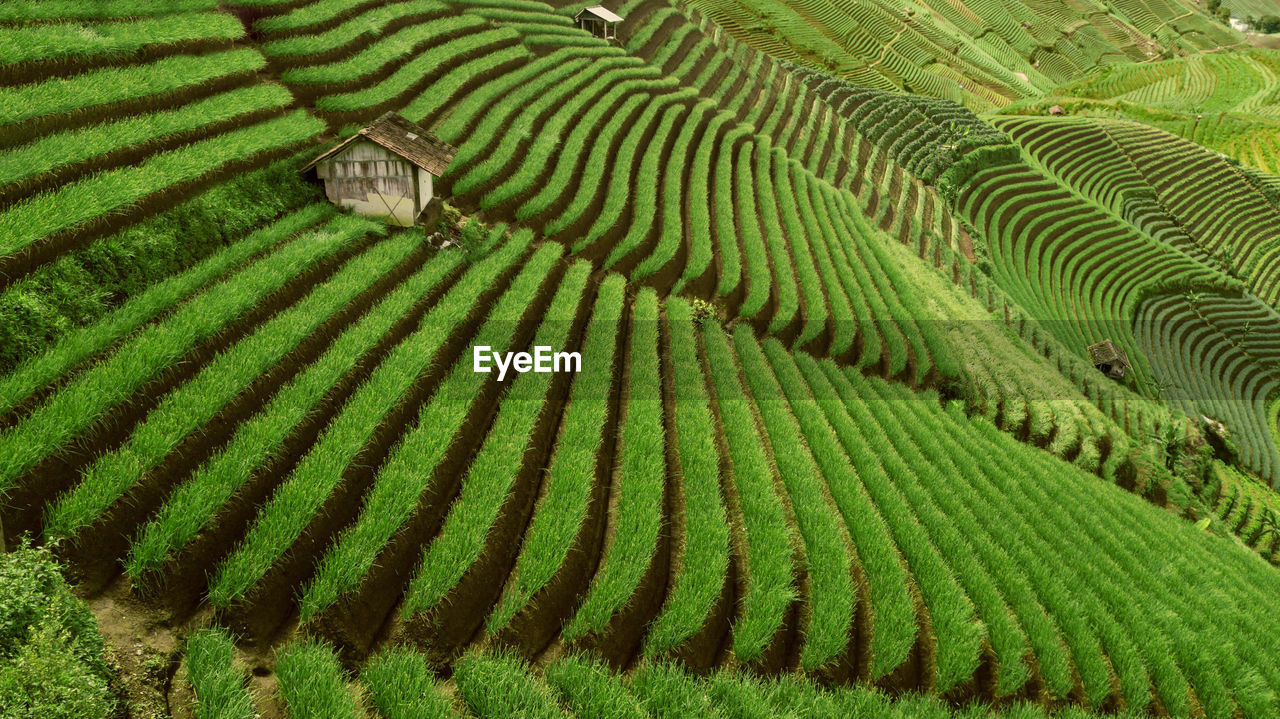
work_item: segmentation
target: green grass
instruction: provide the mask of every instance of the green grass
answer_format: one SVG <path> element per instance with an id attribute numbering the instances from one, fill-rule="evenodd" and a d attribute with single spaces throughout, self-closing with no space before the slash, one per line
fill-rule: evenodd
<path id="1" fill-rule="evenodd" d="M 0 412 L 11 411 L 38 390 L 49 385 L 87 359 L 98 354 L 122 338 L 196 295 L 212 282 L 268 248 L 332 215 L 334 211 L 327 205 L 314 203 L 252 233 L 187 270 L 156 283 L 118 307 L 97 323 L 70 333 L 40 355 L 34 356 L 0 379 Z"/>
<path id="2" fill-rule="evenodd" d="M 224 631 L 213 627 L 196 631 L 187 638 L 185 659 L 188 680 L 195 694 L 195 715 L 197 719 L 254 719 L 256 714 L 250 695 L 245 685 L 247 675 L 235 660 L 235 648 L 231 640 Z"/>
<path id="3" fill-rule="evenodd" d="M 536 679 L 524 661 L 511 654 L 488 654 L 468 653 L 455 662 L 453 677 L 459 693 L 473 714 L 481 719 L 497 719 L 501 717 L 521 717 L 525 719 L 563 719 L 569 715 L 559 706 L 546 686 Z"/>
<path id="4" fill-rule="evenodd" d="M 615 351 L 624 298 L 625 280 L 617 274 L 609 276 L 601 283 L 581 354 L 590 359 L 575 378 L 546 479 L 546 491 L 537 506 L 503 597 L 486 622 L 487 631 L 495 633 L 508 624 L 555 575 L 568 556 L 586 518 L 594 482 L 583 479 L 596 477 L 606 424 L 609 396 L 614 383 Z"/>
<path id="5" fill-rule="evenodd" d="M 456 98 L 463 87 L 477 76 L 510 62 L 528 59 L 532 54 L 522 44 L 511 44 L 488 52 L 455 67 L 441 77 L 400 111 L 402 115 L 415 121 L 422 122 L 432 118 Z M 495 37 L 495 44 L 502 42 L 503 37 Z M 505 39 L 510 39 L 515 36 L 508 35 Z"/>
<path id="6" fill-rule="evenodd" d="M 168 394 L 134 429 L 124 446 L 102 455 L 81 473 L 79 484 L 54 502 L 45 515 L 44 538 L 51 542 L 68 539 L 93 522 L 153 470 L 189 436 L 210 422 L 215 415 L 328 320 L 382 276 L 408 257 L 421 241 L 411 235 L 403 234 L 380 243 L 349 262 L 327 282 L 319 285 L 305 298 L 257 328 L 253 334 L 216 356 L 191 380 Z"/>
<path id="7" fill-rule="evenodd" d="M 747 291 L 739 312 L 743 317 L 756 318 L 765 306 L 773 290 L 774 281 L 768 258 L 767 241 L 760 224 L 760 219 L 763 215 L 757 204 L 757 184 L 760 180 L 753 173 L 752 157 L 757 148 L 753 141 L 746 141 L 739 146 L 733 175 L 735 194 L 734 198 L 738 229 L 722 236 L 727 244 L 736 236 L 740 234 L 746 266 Z M 772 194 L 764 196 L 772 202 Z M 780 287 L 779 292 L 786 291 Z"/>
<path id="8" fill-rule="evenodd" d="M 480 201 L 481 207 L 497 207 L 511 203 L 533 189 L 532 183 L 550 164 L 554 156 L 557 168 L 572 154 L 569 147 L 562 147 L 569 125 L 573 125 L 573 132 L 579 132 L 582 126 L 579 113 L 595 113 L 607 100 L 596 100 L 593 93 L 610 88 L 611 92 L 604 92 L 604 99 L 619 92 L 619 85 L 634 82 L 633 77 L 653 76 L 654 70 L 637 59 L 625 56 L 618 56 L 592 62 L 590 69 L 598 73 L 587 84 L 563 99 L 555 97 L 555 112 L 539 128 L 518 168 L 500 179 L 496 187 L 485 194 Z M 502 139 L 502 148 L 493 152 L 494 157 L 506 157 L 532 128 L 532 116 L 526 113 L 527 120 L 520 130 L 506 133 Z M 521 206 L 516 213 L 524 212 Z"/>
<path id="9" fill-rule="evenodd" d="M 800 303 L 796 273 L 788 246 L 788 239 L 782 226 L 777 196 L 773 179 L 774 159 L 769 139 L 758 134 L 755 138 L 755 165 L 754 190 L 757 194 L 756 206 L 763 233 L 762 239 L 771 261 L 778 304 L 774 315 L 769 321 L 768 332 L 777 332 L 788 326 L 799 311 Z M 800 240 L 794 237 L 789 240 L 794 243 Z"/>
<path id="10" fill-rule="evenodd" d="M 254 473 L 275 454 L 307 415 L 341 379 L 353 370 L 388 330 L 463 262 L 460 252 L 437 255 L 336 339 L 323 355 L 278 391 L 264 409 L 240 426 L 227 445 L 195 471 L 190 478 L 173 491 L 159 512 L 141 529 L 132 544 L 124 566 L 127 574 L 136 581 L 161 569 L 187 546 Z"/>
<path id="11" fill-rule="evenodd" d="M 640 291 L 634 302 L 625 409 L 618 449 L 619 479 L 617 522 L 587 596 L 562 632 L 563 637 L 571 641 L 590 632 L 603 632 L 615 614 L 625 607 L 654 558 L 661 530 L 665 472 L 664 439 L 658 348 L 658 306 L 656 294 L 651 288 Z"/>
<path id="12" fill-rule="evenodd" d="M 750 399 L 740 382 L 731 347 L 723 332 L 703 327 L 705 361 L 714 391 L 715 406 L 728 450 L 729 477 L 734 485 L 737 500 L 736 521 L 744 536 L 746 561 L 742 571 L 746 578 L 746 590 L 740 598 L 739 615 L 733 627 L 733 652 L 741 661 L 750 662 L 760 658 L 782 626 L 787 609 L 798 596 L 797 587 L 793 581 L 795 548 L 801 541 L 789 525 L 783 500 L 757 428 Z"/>
<path id="13" fill-rule="evenodd" d="M 480 290 L 493 282 L 498 273 L 522 255 L 531 238 L 528 232 L 515 235 L 502 249 L 476 265 L 428 314 L 418 332 L 389 355 L 348 401 L 304 457 L 259 512 L 258 517 L 235 551 L 220 564 L 211 582 L 210 601 L 217 606 L 226 606 L 244 597 L 290 547 L 340 481 L 348 464 L 356 457 L 381 422 L 407 392 L 452 332 L 468 315 Z"/>
<path id="14" fill-rule="evenodd" d="M 833 453 L 824 453 L 823 459 L 828 475 L 827 485 L 842 513 L 858 552 L 861 564 L 871 589 L 872 639 L 872 677 L 880 677 L 890 672 L 905 660 L 916 637 L 916 618 L 905 569 L 881 510 L 854 478 L 882 470 L 869 462 L 867 455 L 850 452 L 845 460 Z M 764 350 L 812 446 L 837 446 L 841 437 L 857 430 L 837 417 L 830 425 L 823 419 L 822 410 L 834 397 L 818 388 L 810 391 L 797 368 L 804 371 L 810 382 L 816 379 L 817 364 L 803 355 L 796 356 L 794 365 L 779 343 L 767 341 Z"/>
<path id="15" fill-rule="evenodd" d="M 791 256 L 794 260 L 804 302 L 803 328 L 794 343 L 797 348 L 818 337 L 825 328 L 828 317 L 827 299 L 815 265 L 810 245 L 815 241 L 809 237 L 798 213 L 797 202 L 790 200 L 797 196 L 792 181 L 793 162 L 798 168 L 799 162 L 789 161 L 782 149 L 774 148 L 772 165 L 775 176 L 774 184 L 779 198 L 788 198 L 779 202 L 781 208 L 782 234 L 789 242 Z"/>
<path id="16" fill-rule="evenodd" d="M 260 48 L 267 57 L 299 57 L 334 50 L 354 42 L 366 35 L 376 38 L 384 33 L 387 25 L 399 19 L 421 15 L 431 15 L 444 14 L 448 8 L 435 0 L 415 0 L 373 8 L 333 28 L 318 34 L 305 34 L 264 43 Z M 286 23 L 292 13 L 262 20 L 254 25 L 260 31 L 266 31 Z M 299 9 L 311 8 L 315 5 L 309 5 Z"/>
<path id="17" fill-rule="evenodd" d="M 661 198 L 657 194 L 657 187 L 651 183 L 640 183 L 635 201 L 636 209 L 628 235 L 611 251 L 609 264 L 618 261 L 637 249 L 651 230 L 660 202 L 662 206 L 662 220 L 658 232 L 658 240 L 650 255 L 642 259 L 631 275 L 636 279 L 644 279 L 669 264 L 684 238 L 683 202 L 684 194 L 683 173 L 689 158 L 689 148 L 694 139 L 693 133 L 701 127 L 701 120 L 714 105 L 704 101 L 698 103 L 682 120 L 676 139 L 662 169 L 663 183 Z M 658 152 L 646 153 L 640 169 L 640 177 L 656 177 L 659 168 L 647 166 L 649 156 L 661 159 Z M 663 124 L 653 138 L 656 146 L 672 131 L 666 126 L 667 118 L 675 114 L 673 107 L 664 115 Z"/>
<path id="18" fill-rule="evenodd" d="M 337 658 L 327 644 L 308 638 L 296 640 L 277 653 L 275 667 L 280 696 L 285 700 L 291 719 L 355 719 L 361 715 L 358 700 L 346 684 L 346 678 Z"/>
<path id="19" fill-rule="evenodd" d="M 254 50 L 237 49 L 203 55 L 169 57 L 147 65 L 101 69 L 67 77 L 13 87 L 0 88 L 0 126 L 52 114 L 65 113 L 84 108 L 151 96 L 189 86 L 195 86 L 226 75 L 259 70 L 265 65 L 264 58 Z"/>
<path id="20" fill-rule="evenodd" d="M 217 9 L 217 0 L 4 0 L 0 5 L 0 21 L 91 19 L 161 15 L 173 13 L 213 10 Z"/>
<path id="21" fill-rule="evenodd" d="M 441 691 L 438 682 L 431 674 L 422 656 L 406 648 L 392 648 L 374 656 L 365 664 L 360 673 L 360 679 L 382 719 L 431 719 L 460 716 L 450 701 Z"/>
<path id="22" fill-rule="evenodd" d="M 38 61 L 67 57 L 93 58 L 128 53 L 149 45 L 162 45 L 202 39 L 236 39 L 244 36 L 244 28 L 233 16 L 219 12 L 184 14 L 115 22 L 96 23 L 89 25 L 56 23 L 0 28 L 0 65 Z"/>
<path id="23" fill-rule="evenodd" d="M 638 702 L 618 680 L 618 675 L 608 667 L 581 654 L 569 654 L 558 659 L 545 669 L 545 681 L 562 704 L 579 716 L 588 716 L 603 719 L 645 719 L 648 715 L 640 706 Z"/>
<path id="24" fill-rule="evenodd" d="M 718 155 L 714 172 L 714 247 L 719 256 L 721 269 L 716 290 L 717 297 L 728 295 L 736 290 L 744 279 L 750 276 L 750 269 L 744 276 L 742 266 L 742 252 L 738 245 L 738 235 L 734 221 L 736 211 L 734 193 L 736 186 L 733 176 L 735 165 L 733 148 L 736 143 L 750 137 L 750 129 L 744 125 L 738 125 L 728 131 L 718 150 Z"/>
<path id="25" fill-rule="evenodd" d="M 805 642 L 800 665 L 807 670 L 815 670 L 836 659 L 848 644 L 856 596 L 852 574 L 854 550 L 847 531 L 839 517 L 830 494 L 830 484 L 838 481 L 833 464 L 841 459 L 830 445 L 811 440 L 807 444 L 796 416 L 781 402 L 776 401 L 782 391 L 749 327 L 741 324 L 734 334 L 734 343 L 740 365 L 769 439 L 778 473 L 787 489 L 804 546 L 808 569 L 810 619 L 804 630 Z"/>
<path id="26" fill-rule="evenodd" d="M 551 373 L 527 373 L 518 376 L 504 395 L 489 435 L 473 461 L 439 534 L 424 550 L 418 571 L 408 589 L 404 603 L 405 611 L 426 611 L 438 605 L 480 558 L 490 539 L 489 533 L 512 490 L 527 451 L 537 451 L 531 444 L 534 425 L 545 410 L 552 379 Z M 534 346 L 567 347 L 568 336 L 591 269 L 590 263 L 579 260 L 568 269 L 535 336 Z M 508 321 L 498 331 L 510 332 Z"/>
<path id="27" fill-rule="evenodd" d="M 276 252 L 233 275 L 156 324 L 133 336 L 110 356 L 83 373 L 14 426 L 0 434 L 0 490 L 10 490 L 28 470 L 45 456 L 57 451 L 161 371 L 310 266 L 356 242 L 379 227 L 359 218 L 338 218 L 317 231 L 306 233 Z"/>
<path id="28" fill-rule="evenodd" d="M 675 649 L 698 632 L 706 623 L 726 581 L 729 562 L 730 529 L 721 495 L 721 480 L 713 420 L 700 362 L 692 314 L 688 304 L 678 299 L 667 302 L 667 328 L 670 344 L 668 350 L 675 396 L 674 420 L 679 468 L 673 472 L 683 495 L 683 516 L 675 520 L 683 522 L 683 541 L 678 561 L 671 574 L 667 602 L 645 638 L 645 655 L 654 656 Z"/>
<path id="29" fill-rule="evenodd" d="M 266 151 L 294 146 L 313 137 L 324 129 L 324 123 L 300 109 L 291 114 L 152 156 L 138 165 L 96 174 L 73 184 L 32 197 L 4 211 L 0 219 L 10 230 L 0 243 L 0 255 L 10 255 L 25 249 L 56 233 L 73 230 L 76 226 L 113 211 L 122 210 L 151 194 L 180 183 L 195 180 L 234 160 L 245 159 Z"/>
<path id="30" fill-rule="evenodd" d="M 439 65 L 460 54 L 511 37 L 510 32 L 500 29 L 486 29 L 448 40 L 417 55 L 390 76 L 380 82 L 348 93 L 326 96 L 316 102 L 316 107 L 321 110 L 333 112 L 349 112 L 377 105 L 393 99 Z M 418 112 L 406 110 L 412 116 Z"/>
<path id="31" fill-rule="evenodd" d="M 368 493 L 355 524 L 346 529 L 320 563 L 314 579 L 303 591 L 299 609 L 305 622 L 346 593 L 355 590 L 390 540 L 408 521 L 430 487 L 435 470 L 469 414 L 482 385 L 492 377 L 474 371 L 472 355 L 464 352 L 420 412 L 415 430 L 405 437 L 389 458 Z M 535 252 L 489 314 L 470 346 L 491 346 L 494 352 L 508 352 L 512 333 L 533 302 L 561 253 L 559 245 L 547 244 Z M 510 481 L 524 449 L 520 434 L 497 434 L 501 439 L 513 442 L 504 448 L 499 441 L 474 461 L 468 477 L 480 477 L 472 491 L 491 489 L 501 477 Z M 424 560 L 426 572 L 456 571 L 443 590 L 428 583 L 438 575 L 416 576 L 402 604 L 405 615 L 426 610 L 457 580 L 472 563 L 455 556 L 453 561 L 441 564 Z M 472 514 L 461 520 L 459 535 L 453 536 L 446 527 L 435 541 L 447 538 L 466 546 L 472 562 L 482 549 L 485 535 L 499 507 L 493 506 L 488 523 Z M 533 423 L 539 403 L 518 401 L 498 418 L 514 431 L 523 422 Z M 570 293 L 556 296 L 562 303 L 551 308 L 555 318 L 548 326 L 567 332 Z M 568 288 L 576 286 L 579 294 L 586 280 L 585 267 L 580 266 Z M 547 373 L 527 373 L 518 377 L 550 379 Z M 475 470 L 483 456 L 488 472 Z"/>
<path id="32" fill-rule="evenodd" d="M 604 201 L 587 231 L 573 243 L 573 250 L 577 252 L 591 245 L 619 222 L 630 198 L 630 188 L 633 177 L 631 169 L 646 129 L 661 117 L 662 103 L 651 98 L 643 98 L 650 101 L 644 103 L 638 118 L 626 129 L 612 164 L 602 163 L 597 177 L 585 176 L 573 203 L 553 222 L 547 225 L 546 232 L 552 236 L 582 218 L 597 193 L 604 189 Z M 622 123 L 624 116 L 620 112 L 611 118 L 610 125 Z M 644 152 L 641 157 L 642 162 L 654 153 Z M 589 168 L 597 163 L 589 163 Z M 606 136 L 614 134 L 607 131 Z"/>
<path id="33" fill-rule="evenodd" d="M 517 143 L 532 134 L 534 120 L 564 101 L 565 95 L 577 90 L 589 75 L 590 61 L 573 50 L 561 49 L 516 73 L 505 76 L 518 82 L 513 88 L 509 81 L 490 83 L 467 98 L 467 111 L 451 114 L 442 130 L 462 145 L 447 173 L 455 192 L 462 194 L 474 191 L 504 168 L 516 150 Z M 480 115 L 472 132 L 463 139 L 461 125 L 463 120 L 475 117 L 470 113 L 478 109 Z M 477 105 L 479 100 L 489 100 L 489 106 Z"/>
<path id="34" fill-rule="evenodd" d="M 262 84 L 233 90 L 171 110 L 125 118 L 87 128 L 49 135 L 0 155 L 0 184 L 12 183 L 101 155 L 111 151 L 161 139 L 168 135 L 197 129 L 208 124 L 224 121 L 250 112 L 286 106 L 293 98 L 281 85 Z"/>
<path id="35" fill-rule="evenodd" d="M 483 22 L 477 18 L 466 16 L 454 16 L 408 26 L 388 36 L 379 39 L 360 51 L 339 61 L 324 65 L 310 65 L 285 71 L 280 75 L 283 81 L 290 84 L 330 84 L 361 77 L 371 73 L 401 57 L 412 54 L 416 47 L 461 30 L 482 26 Z"/>
<path id="36" fill-rule="evenodd" d="M 705 198 L 706 202 L 694 201 L 689 203 L 688 217 L 678 211 L 669 222 L 688 227 L 687 231 L 690 237 L 688 255 L 679 279 L 672 292 L 678 294 L 685 285 L 703 275 L 711 265 L 714 256 L 711 208 L 713 197 L 711 156 L 715 150 L 718 131 L 729 120 L 728 115 L 717 113 L 712 117 L 692 155 L 688 193 L 691 198 Z M 669 225 L 664 219 L 664 232 Z"/>

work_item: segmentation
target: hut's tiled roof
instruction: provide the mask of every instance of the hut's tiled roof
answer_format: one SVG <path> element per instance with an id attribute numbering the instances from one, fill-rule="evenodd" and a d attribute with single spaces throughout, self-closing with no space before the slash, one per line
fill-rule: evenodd
<path id="1" fill-rule="evenodd" d="M 1129 366 L 1128 358 L 1122 350 L 1110 340 L 1106 339 L 1101 342 L 1091 345 L 1087 348 L 1091 359 L 1095 365 L 1109 363 L 1120 363 L 1125 366 Z"/>
<path id="2" fill-rule="evenodd" d="M 456 154 L 455 149 L 437 138 L 425 129 L 393 112 L 387 112 L 369 125 L 316 158 L 304 167 L 304 171 L 335 155 L 360 138 L 365 138 L 393 152 L 419 167 L 437 176 L 441 176 Z"/>
<path id="3" fill-rule="evenodd" d="M 609 10 L 603 6 L 598 5 L 584 8 L 581 12 L 578 13 L 578 17 L 585 13 L 592 15 L 607 22 L 622 22 L 623 18 Z"/>

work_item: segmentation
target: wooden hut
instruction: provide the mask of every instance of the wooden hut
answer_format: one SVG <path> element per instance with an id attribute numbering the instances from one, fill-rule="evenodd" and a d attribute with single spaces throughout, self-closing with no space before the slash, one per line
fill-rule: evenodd
<path id="1" fill-rule="evenodd" d="M 1123 379 L 1127 371 L 1131 366 L 1125 352 L 1110 340 L 1106 339 L 1101 342 L 1091 345 L 1087 348 L 1092 362 L 1097 369 L 1109 378 L 1118 380 Z"/>
<path id="2" fill-rule="evenodd" d="M 617 27 L 623 18 L 604 7 L 599 5 L 584 8 L 574 18 L 579 28 L 584 30 L 599 38 L 606 40 L 613 40 L 617 38 Z"/>
<path id="3" fill-rule="evenodd" d="M 306 165 L 303 172 L 315 169 L 317 177 L 323 181 L 327 197 L 335 204 L 363 215 L 386 217 L 391 223 L 408 226 L 426 221 L 438 204 L 432 204 L 436 181 L 442 176 L 455 154 L 455 149 L 436 138 L 423 128 L 392 112 L 388 112 L 351 137 L 339 143 Z"/>

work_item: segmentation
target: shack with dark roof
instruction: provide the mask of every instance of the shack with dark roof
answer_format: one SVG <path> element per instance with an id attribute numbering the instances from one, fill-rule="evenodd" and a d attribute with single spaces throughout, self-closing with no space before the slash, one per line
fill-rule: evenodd
<path id="1" fill-rule="evenodd" d="M 1109 378 L 1119 380 L 1124 378 L 1127 371 L 1131 366 L 1126 353 L 1108 338 L 1101 342 L 1088 346 L 1087 350 L 1094 365 L 1097 369 Z"/>
<path id="2" fill-rule="evenodd" d="M 420 126 L 392 112 L 388 112 L 355 134 L 339 143 L 303 167 L 303 173 L 314 169 L 330 201 L 359 214 L 387 218 L 390 223 L 405 226 L 428 223 L 438 210 L 439 202 L 435 194 L 437 182 L 457 152 Z"/>

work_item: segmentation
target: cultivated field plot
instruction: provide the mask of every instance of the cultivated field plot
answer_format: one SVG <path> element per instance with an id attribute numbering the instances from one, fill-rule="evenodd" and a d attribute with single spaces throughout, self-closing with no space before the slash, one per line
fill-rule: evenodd
<path id="1" fill-rule="evenodd" d="M 699 0 L 691 4 L 745 42 L 769 54 L 873 88 L 907 91 L 956 101 L 978 110 L 998 108 L 1022 98 L 1039 96 L 1052 87 L 1076 79 L 1095 68 L 1153 58 L 1163 46 L 1191 52 L 1241 42 L 1240 35 L 1205 16 L 1192 4 L 1175 1 L 1107 3 L 1089 2 L 979 2 L 961 3 L 930 0 L 905 5 L 874 0 L 838 3 L 821 0 L 797 0 L 793 2 Z"/>
<path id="2" fill-rule="evenodd" d="M 1280 704 L 1280 499 L 1268 486 L 1280 471 L 1280 179 L 1220 156 L 1217 145 L 1167 125 L 1198 107 L 1262 127 L 1274 94 L 1266 52 L 1227 52 L 1240 36 L 1178 0 L 1051 3 L 714 2 L 614 1 L 617 38 L 597 38 L 574 21 L 583 5 L 520 0 L 0 0 L 0 546 L 48 545 L 114 637 L 124 637 L 128 692 L 151 691 L 172 717 L 661 716 L 1276 716 Z M 390 112 L 418 126 L 383 149 L 414 163 L 414 227 L 352 212 L 310 162 L 343 140 L 367 149 Z M 1165 125 L 1117 117 L 1038 116 L 1049 90 L 1068 83 L 1085 104 L 1165 113 Z M 1227 74 L 1238 61 L 1254 69 L 1247 89 L 1208 84 L 1179 108 L 1169 98 Z M 1087 348 L 1106 338 L 1127 354 L 1123 377 L 1096 365 Z M 554 352 L 548 372 L 501 362 L 541 348 Z M 424 160 L 403 149 L 426 132 L 440 156 Z M 165 652 L 145 661 L 136 637 L 163 637 Z M 378 160 L 351 160 L 352 173 L 386 179 Z M 1162 51 L 1189 57 L 1142 64 Z"/>

